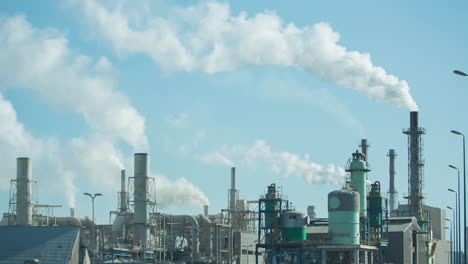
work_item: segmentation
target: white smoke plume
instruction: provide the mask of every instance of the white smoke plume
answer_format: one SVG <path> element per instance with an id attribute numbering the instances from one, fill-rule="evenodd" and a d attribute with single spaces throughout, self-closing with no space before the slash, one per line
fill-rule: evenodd
<path id="1" fill-rule="evenodd" d="M 216 151 L 216 152 L 203 155 L 200 156 L 199 159 L 202 163 L 211 164 L 220 164 L 225 166 L 232 167 L 234 166 L 234 162 L 232 161 L 224 155 L 219 152 Z"/>
<path id="2" fill-rule="evenodd" d="M 48 190 L 63 190 L 64 186 L 66 187 L 65 197 L 69 206 L 74 208 L 75 202 L 75 197 L 77 190 L 73 182 L 75 174 L 66 168 L 66 155 L 61 149 L 56 141 L 52 139 L 41 139 L 35 138 L 27 132 L 23 124 L 19 122 L 13 105 L 0 94 L 0 154 L 2 158 L 0 161 L 0 166 L 2 169 L 2 174 L 0 177 L 0 189 L 8 189 L 10 180 L 16 178 L 16 157 L 28 157 L 32 159 L 33 173 L 33 180 L 40 180 L 42 185 L 48 186 Z"/>
<path id="3" fill-rule="evenodd" d="M 209 205 L 209 200 L 202 191 L 184 178 L 180 178 L 175 181 L 172 181 L 163 175 L 158 174 L 156 177 L 157 184 L 156 185 L 156 193 L 158 205 L 161 208 L 166 208 L 172 205 L 191 205 L 200 206 Z"/>
<path id="4" fill-rule="evenodd" d="M 245 159 L 250 163 L 255 162 L 258 160 L 263 161 L 270 165 L 273 172 L 279 176 L 288 177 L 292 175 L 297 175 L 303 177 L 308 183 L 331 184 L 340 184 L 344 183 L 345 177 L 345 171 L 344 169 L 333 164 L 326 166 L 321 165 L 314 162 L 310 161 L 310 155 L 306 154 L 302 159 L 299 155 L 287 152 L 272 151 L 271 146 L 262 140 L 257 140 L 252 147 L 249 148 L 245 154 Z"/>
<path id="5" fill-rule="evenodd" d="M 333 164 L 326 166 L 311 161 L 309 153 L 302 157 L 296 154 L 282 151 L 274 151 L 268 143 L 262 140 L 258 140 L 250 147 L 241 146 L 231 147 L 224 146 L 221 150 L 206 154 L 201 156 L 200 161 L 209 164 L 218 164 L 231 166 L 235 163 L 231 159 L 243 161 L 240 166 L 251 166 L 260 164 L 268 167 L 275 174 L 280 177 L 301 176 L 307 183 L 322 184 L 342 184 L 345 180 L 345 170 L 342 168 Z M 226 160 L 230 162 L 226 164 Z"/>
<path id="6" fill-rule="evenodd" d="M 211 73 L 230 70 L 247 65 L 278 65 L 295 67 L 319 75 L 342 86 L 354 89 L 363 93 L 373 99 L 386 102 L 413 110 L 417 110 L 417 106 L 409 91 L 407 82 L 387 73 L 383 68 L 373 65 L 370 54 L 356 51 L 350 51 L 345 47 L 338 44 L 340 36 L 328 23 L 319 23 L 301 28 L 291 23 L 286 23 L 274 12 L 262 12 L 249 17 L 245 11 L 233 16 L 228 3 L 203 2 L 198 5 L 184 8 L 174 8 L 164 17 L 151 16 L 148 12 L 142 12 L 137 24 L 120 4 L 115 8 L 105 6 L 94 0 L 79 1 L 84 15 L 94 33 L 108 41 L 119 54 L 146 54 L 165 70 L 201 71 Z"/>
<path id="7" fill-rule="evenodd" d="M 91 58 L 81 54 L 76 54 L 68 48 L 68 42 L 63 33 L 53 29 L 40 29 L 32 27 L 23 15 L 5 18 L 0 18 L 0 80 L 8 86 L 35 90 L 49 103 L 59 107 L 68 108 L 81 114 L 85 120 L 94 131 L 112 138 L 120 138 L 136 148 L 146 147 L 147 139 L 145 132 L 145 120 L 131 104 L 127 97 L 115 89 L 115 83 L 110 74 L 111 66 L 107 59 L 103 58 L 93 63 Z"/>

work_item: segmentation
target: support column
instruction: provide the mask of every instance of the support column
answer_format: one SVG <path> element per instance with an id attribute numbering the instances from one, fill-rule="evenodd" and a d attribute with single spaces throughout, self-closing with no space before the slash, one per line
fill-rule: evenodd
<path id="1" fill-rule="evenodd" d="M 322 264 L 327 264 L 326 261 L 327 254 L 326 250 L 322 249 Z"/>
<path id="2" fill-rule="evenodd" d="M 353 259 L 353 264 L 359 264 L 359 250 L 354 250 Z"/>

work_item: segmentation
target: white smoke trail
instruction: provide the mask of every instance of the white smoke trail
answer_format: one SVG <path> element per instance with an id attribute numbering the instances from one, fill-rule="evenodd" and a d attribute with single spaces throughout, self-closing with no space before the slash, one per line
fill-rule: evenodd
<path id="1" fill-rule="evenodd" d="M 252 147 L 249 148 L 245 154 L 245 158 L 248 162 L 252 163 L 258 160 L 260 160 L 270 164 L 272 171 L 279 176 L 288 177 L 292 175 L 297 175 L 303 177 L 308 183 L 327 184 L 339 184 L 344 183 L 345 177 L 345 170 L 332 164 L 325 166 L 310 161 L 310 155 L 306 154 L 302 159 L 299 155 L 287 152 L 272 151 L 271 146 L 262 140 L 257 140 Z"/>
<path id="2" fill-rule="evenodd" d="M 213 152 L 215 153 L 210 153 L 203 155 L 200 156 L 199 159 L 202 163 L 211 164 L 221 164 L 225 166 L 232 167 L 234 166 L 234 162 L 232 161 L 224 155 L 218 152 Z"/>
<path id="3" fill-rule="evenodd" d="M 91 29 L 96 35 L 109 41 L 118 53 L 141 53 L 149 56 L 165 70 L 203 71 L 209 73 L 231 70 L 246 65 L 279 65 L 296 67 L 312 73 L 319 74 L 339 85 L 357 90 L 373 99 L 390 103 L 413 110 L 417 110 L 417 106 L 409 91 L 407 82 L 387 73 L 383 68 L 373 65 L 370 54 L 351 51 L 337 43 L 341 37 L 326 22 L 300 28 L 291 23 L 285 23 L 279 16 L 272 12 L 259 13 L 249 17 L 245 11 L 236 16 L 231 13 L 230 7 L 228 3 L 203 2 L 198 5 L 185 8 L 174 8 L 173 12 L 165 17 L 152 17 L 143 12 L 136 26 L 122 8 L 107 8 L 94 0 L 79 1 L 85 17 L 91 25 Z"/>
<path id="4" fill-rule="evenodd" d="M 189 182 L 184 178 L 180 178 L 173 182 L 163 175 L 157 175 L 156 180 L 157 181 L 156 188 L 157 201 L 160 208 L 166 208 L 172 205 L 191 205 L 200 206 L 209 205 L 209 200 L 202 191 Z"/>

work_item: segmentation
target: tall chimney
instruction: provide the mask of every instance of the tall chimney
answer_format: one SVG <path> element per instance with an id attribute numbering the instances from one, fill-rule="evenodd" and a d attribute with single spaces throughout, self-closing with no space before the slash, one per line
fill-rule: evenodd
<path id="1" fill-rule="evenodd" d="M 239 227 L 237 221 L 236 202 L 238 198 L 238 192 L 236 188 L 236 182 L 235 167 L 231 167 L 231 188 L 229 191 L 229 208 L 231 224 L 234 230 L 238 230 Z"/>
<path id="2" fill-rule="evenodd" d="M 204 209 L 204 216 L 207 217 L 208 217 L 209 207 L 208 205 L 204 205 L 203 207 Z"/>
<path id="3" fill-rule="evenodd" d="M 126 181 L 125 170 L 121 170 L 121 182 L 120 201 L 120 212 L 126 212 L 127 210 L 127 198 L 126 185 Z"/>
<path id="4" fill-rule="evenodd" d="M 70 217 L 75 217 L 75 208 L 70 208 Z"/>
<path id="5" fill-rule="evenodd" d="M 424 220 L 424 217 L 422 209 L 422 202 L 424 198 L 422 193 L 423 177 L 423 170 L 424 164 L 422 154 L 422 135 L 425 134 L 425 129 L 419 127 L 418 120 L 418 112 L 413 110 L 410 114 L 410 128 L 402 133 L 409 135 L 408 136 L 408 160 L 409 176 L 408 206 L 409 215 L 416 217 L 420 221 Z"/>
<path id="6" fill-rule="evenodd" d="M 28 226 L 32 225 L 32 215 L 31 192 L 31 162 L 30 158 L 24 157 L 18 157 L 17 160 L 17 182 L 16 205 L 16 224 L 19 226 Z"/>
<path id="7" fill-rule="evenodd" d="M 368 147 L 370 147 L 370 145 L 368 145 L 367 139 L 361 139 L 361 144 L 360 146 L 362 150 L 361 152 L 365 155 L 366 161 L 368 161 Z"/>
<path id="8" fill-rule="evenodd" d="M 148 209 L 148 182 L 149 162 L 149 158 L 147 153 L 135 153 L 134 156 L 134 215 L 135 237 L 135 242 L 140 244 L 145 247 L 147 246 L 148 234 L 149 231 L 148 226 L 148 220 L 149 216 Z"/>
<path id="9" fill-rule="evenodd" d="M 396 206 L 395 201 L 396 203 L 397 192 L 395 186 L 395 173 L 396 175 L 395 168 L 395 158 L 397 155 L 394 149 L 390 149 L 387 155 L 389 158 L 389 173 L 390 179 L 389 190 L 389 194 L 390 212 L 393 210 L 397 209 Z"/>

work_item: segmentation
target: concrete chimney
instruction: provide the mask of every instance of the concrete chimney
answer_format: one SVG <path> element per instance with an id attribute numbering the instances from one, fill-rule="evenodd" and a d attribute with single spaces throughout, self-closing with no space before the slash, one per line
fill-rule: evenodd
<path id="1" fill-rule="evenodd" d="M 134 215 L 135 237 L 135 242 L 140 244 L 145 247 L 147 246 L 148 237 L 149 233 L 148 224 L 149 215 L 148 208 L 148 184 L 149 162 L 149 155 L 146 153 L 135 153 L 134 156 Z"/>
<path id="2" fill-rule="evenodd" d="M 70 217 L 75 217 L 75 208 L 70 208 Z"/>
<path id="3" fill-rule="evenodd" d="M 205 205 L 203 206 L 204 210 L 204 216 L 207 217 L 208 217 L 209 206 L 207 205 Z"/>
<path id="4" fill-rule="evenodd" d="M 396 175 L 395 168 L 395 158 L 397 155 L 394 149 L 390 149 L 387 156 L 389 157 L 389 175 L 390 179 L 389 188 L 389 201 L 390 211 L 395 210 L 396 208 L 396 203 L 395 205 L 397 192 L 395 186 L 395 173 Z"/>
<path id="5" fill-rule="evenodd" d="M 32 215 L 31 192 L 31 162 L 30 158 L 24 157 L 18 157 L 17 160 L 17 181 L 16 204 L 16 224 L 19 226 L 28 226 L 32 225 Z"/>
<path id="6" fill-rule="evenodd" d="M 127 198 L 126 185 L 126 181 L 125 170 L 121 170 L 121 182 L 120 201 L 120 212 L 126 212 L 127 210 Z"/>

